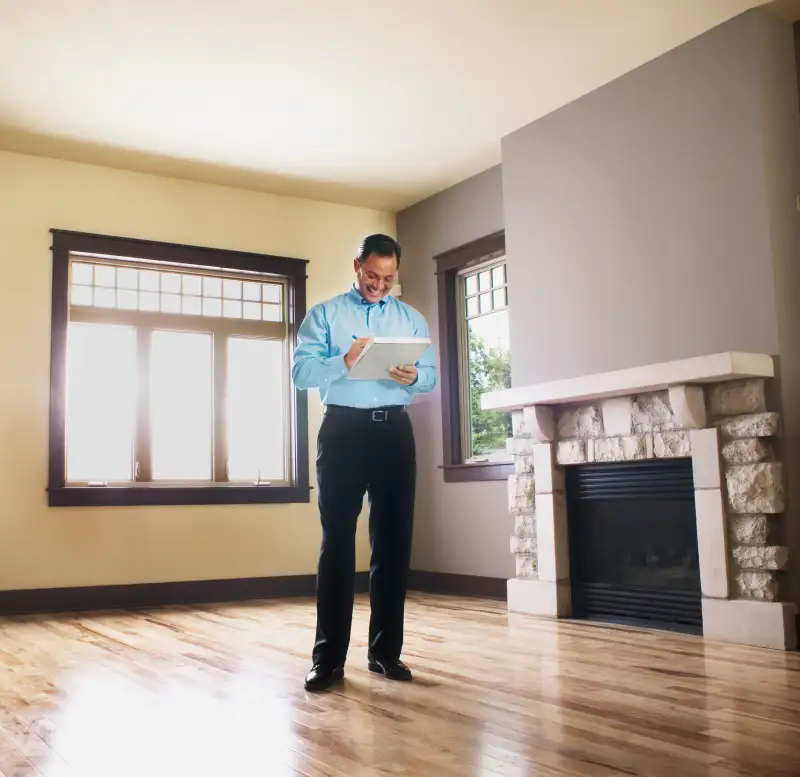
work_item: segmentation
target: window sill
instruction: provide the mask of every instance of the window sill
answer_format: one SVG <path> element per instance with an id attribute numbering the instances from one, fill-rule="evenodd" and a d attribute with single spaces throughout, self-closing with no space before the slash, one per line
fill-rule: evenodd
<path id="1" fill-rule="evenodd" d="M 450 483 L 489 481 L 505 481 L 514 471 L 514 464 L 510 462 L 477 462 L 473 463 L 441 465 L 445 482 Z"/>
<path id="2" fill-rule="evenodd" d="M 227 505 L 310 503 L 310 489 L 301 487 L 275 486 L 205 486 L 183 487 L 92 487 L 74 486 L 48 490 L 48 506 L 53 507 L 131 506 Z"/>

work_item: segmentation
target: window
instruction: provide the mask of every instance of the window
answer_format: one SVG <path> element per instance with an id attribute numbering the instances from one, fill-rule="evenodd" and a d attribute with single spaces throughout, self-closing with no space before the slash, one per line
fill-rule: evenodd
<path id="1" fill-rule="evenodd" d="M 483 411 L 480 407 L 480 396 L 486 392 L 510 387 L 510 361 L 508 311 L 509 294 L 506 267 L 504 233 L 500 232 L 436 257 L 439 313 L 440 364 L 443 429 L 443 468 L 445 482 L 505 479 L 513 470 L 510 458 L 506 455 L 505 440 L 512 435 L 510 414 Z"/>
<path id="2" fill-rule="evenodd" d="M 510 414 L 481 410 L 481 395 L 487 392 L 510 387 L 510 358 L 508 312 L 508 296 L 505 257 L 459 272 L 459 377 L 462 413 L 461 448 L 463 461 L 469 463 L 510 460 L 506 453 L 506 439 L 512 436 Z"/>
<path id="3" fill-rule="evenodd" d="M 53 310 L 49 495 L 50 505 L 181 504 L 307 502 L 309 498 L 306 399 L 291 386 L 290 361 L 296 326 L 305 314 L 305 264 L 302 260 L 54 231 L 53 256 Z"/>

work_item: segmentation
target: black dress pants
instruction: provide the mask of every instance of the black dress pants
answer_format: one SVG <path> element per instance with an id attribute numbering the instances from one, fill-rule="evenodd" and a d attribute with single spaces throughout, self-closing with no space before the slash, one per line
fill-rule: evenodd
<path id="1" fill-rule="evenodd" d="M 365 493 L 369 496 L 369 536 L 371 545 L 369 651 L 378 661 L 393 661 L 399 659 L 403 645 L 404 611 L 411 551 L 416 472 L 415 444 L 411 422 L 406 412 L 398 408 L 377 411 L 351 410 L 333 407 L 327 410 L 319 433 L 316 466 L 322 537 L 317 580 L 317 624 L 313 661 L 330 668 L 344 665 L 349 647 L 355 588 L 355 541 L 357 522 Z"/>

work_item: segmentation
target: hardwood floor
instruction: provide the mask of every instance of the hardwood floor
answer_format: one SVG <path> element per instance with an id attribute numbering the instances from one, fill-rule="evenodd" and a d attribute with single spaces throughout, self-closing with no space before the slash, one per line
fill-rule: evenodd
<path id="1" fill-rule="evenodd" d="M 414 684 L 394 684 L 366 672 L 364 664 L 368 611 L 366 598 L 358 598 L 346 683 L 335 691 L 314 696 L 301 689 L 313 637 L 314 612 L 311 600 L 288 600 L 232 606 L 160 609 L 147 612 L 13 618 L 0 621 L 0 773 L 6 777 L 157 777 L 334 776 L 493 777 L 724 776 L 781 777 L 800 774 L 800 655 L 707 643 L 698 638 L 585 624 L 544 621 L 506 613 L 503 603 L 412 594 L 409 599 L 405 659 L 415 673 Z"/>

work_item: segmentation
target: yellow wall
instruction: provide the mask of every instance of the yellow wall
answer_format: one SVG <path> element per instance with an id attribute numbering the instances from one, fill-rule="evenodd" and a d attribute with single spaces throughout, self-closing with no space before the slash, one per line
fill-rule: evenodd
<path id="1" fill-rule="evenodd" d="M 352 258 L 363 235 L 376 231 L 394 233 L 394 216 L 383 212 L 265 194 L 22 155 L 0 152 L 0 457 L 0 589 L 115 584 L 315 573 L 320 531 L 314 502 L 309 505 L 100 508 L 47 508 L 46 500 L 48 441 L 51 259 L 49 229 L 57 228 L 309 258 L 309 305 L 346 289 L 352 280 Z M 318 393 L 311 392 L 309 414 L 311 471 L 320 416 Z M 366 521 L 362 520 L 358 540 L 359 569 L 368 566 Z"/>

